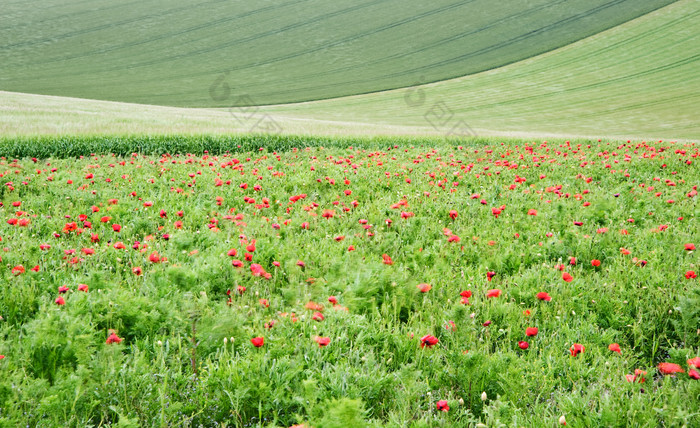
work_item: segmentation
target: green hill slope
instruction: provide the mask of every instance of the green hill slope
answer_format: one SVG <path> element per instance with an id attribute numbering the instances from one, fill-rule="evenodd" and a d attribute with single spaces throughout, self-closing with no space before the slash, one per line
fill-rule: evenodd
<path id="1" fill-rule="evenodd" d="M 234 103 L 270 104 L 322 99 L 409 86 L 421 82 L 432 82 L 492 69 L 548 51 L 617 25 L 668 4 L 673 0 L 504 0 L 496 3 L 488 0 L 438 0 L 429 2 L 414 0 L 366 0 L 346 3 L 332 0 L 273 0 L 261 1 L 199 0 L 191 2 L 167 0 L 120 1 L 33 0 L 5 2 L 2 6 L 3 24 L 0 28 L 0 90 L 176 106 L 228 106 Z"/>
<path id="2" fill-rule="evenodd" d="M 683 0 L 628 23 L 552 52 L 514 64 L 475 75 L 420 87 L 289 106 L 273 107 L 266 111 L 282 115 L 394 125 L 431 126 L 436 133 L 475 133 L 488 134 L 491 130 L 551 134 L 562 134 L 624 136 L 649 136 L 700 139 L 700 0 Z"/>

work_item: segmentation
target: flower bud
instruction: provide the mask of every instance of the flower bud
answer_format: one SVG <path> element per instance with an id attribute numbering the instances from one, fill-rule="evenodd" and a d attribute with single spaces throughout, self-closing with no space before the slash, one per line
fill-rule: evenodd
<path id="1" fill-rule="evenodd" d="M 566 419 L 564 415 L 560 416 L 559 420 L 559 424 L 562 425 L 566 425 L 567 423 L 566 424 Z"/>
<path id="2" fill-rule="evenodd" d="M 488 398 L 487 394 L 484 390 L 481 395 L 481 399 L 482 401 L 486 401 Z"/>

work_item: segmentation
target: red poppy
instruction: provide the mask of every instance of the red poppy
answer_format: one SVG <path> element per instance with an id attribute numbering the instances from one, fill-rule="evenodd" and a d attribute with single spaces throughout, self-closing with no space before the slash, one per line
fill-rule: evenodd
<path id="1" fill-rule="evenodd" d="M 140 267 L 134 267 L 132 270 L 133 273 L 138 276 L 142 275 L 142 268 Z"/>
<path id="2" fill-rule="evenodd" d="M 243 295 L 245 293 L 246 289 L 246 287 L 242 286 L 238 285 L 240 286 L 237 286 L 237 291 L 239 295 Z"/>
<path id="3" fill-rule="evenodd" d="M 118 337 L 116 333 L 117 332 L 112 331 L 110 335 L 108 337 L 106 341 L 106 344 L 119 343 L 124 339 L 119 337 Z"/>
<path id="4" fill-rule="evenodd" d="M 421 348 L 427 347 L 431 347 L 437 344 L 439 341 L 437 338 L 431 335 L 426 335 L 421 338 Z"/>
<path id="5" fill-rule="evenodd" d="M 565 272 L 562 275 L 562 279 L 567 282 L 572 282 L 573 280 L 573 278 L 569 273 Z"/>
<path id="6" fill-rule="evenodd" d="M 472 292 L 469 290 L 465 290 L 461 292 L 460 295 L 461 296 L 464 298 L 470 298 L 472 296 Z"/>
<path id="7" fill-rule="evenodd" d="M 533 327 L 530 327 L 526 328 L 526 336 L 532 337 L 537 336 L 538 332 L 538 328 Z"/>
<path id="8" fill-rule="evenodd" d="M 79 283 L 78 288 L 79 291 L 88 292 L 88 285 L 84 284 L 80 284 Z"/>
<path id="9" fill-rule="evenodd" d="M 618 352 L 616 353 L 621 354 L 621 349 L 619 345 L 620 344 L 614 343 L 609 345 L 609 350 L 613 352 Z"/>
<path id="10" fill-rule="evenodd" d="M 11 273 L 15 275 L 19 275 L 25 273 L 25 268 L 21 265 L 17 265 L 11 269 Z"/>
<path id="11" fill-rule="evenodd" d="M 695 357 L 695 358 L 687 360 L 687 364 L 691 366 L 693 366 L 697 368 L 700 368 L 700 357 Z"/>
<path id="12" fill-rule="evenodd" d="M 499 289 L 489 289 L 491 290 L 487 290 L 486 295 L 487 298 L 499 297 L 501 295 L 502 291 Z"/>
<path id="13" fill-rule="evenodd" d="M 69 287 L 65 286 L 67 285 L 61 285 L 63 286 L 59 286 L 58 290 L 59 294 L 63 294 L 69 291 Z"/>
<path id="14" fill-rule="evenodd" d="M 583 345 L 576 343 L 574 343 L 572 347 L 570 349 L 571 355 L 575 357 L 576 356 L 579 354 L 584 352 L 585 351 L 585 347 Z"/>
<path id="15" fill-rule="evenodd" d="M 251 264 L 250 268 L 251 270 L 252 275 L 256 277 L 263 276 L 264 276 L 266 272 L 265 271 L 263 267 L 259 264 Z"/>
<path id="16" fill-rule="evenodd" d="M 309 301 L 305 306 L 305 308 L 313 311 L 317 311 L 318 312 L 323 311 L 324 307 L 321 305 L 313 301 Z"/>
<path id="17" fill-rule="evenodd" d="M 688 279 L 693 279 L 697 277 L 697 274 L 693 271 L 690 270 L 685 273 L 685 278 Z"/>
<path id="18" fill-rule="evenodd" d="M 121 225 L 117 224 L 113 224 L 112 227 L 114 232 L 120 232 L 121 230 Z"/>
<path id="19" fill-rule="evenodd" d="M 393 261 L 390 256 L 386 254 L 382 254 L 383 262 L 384 264 L 389 265 L 393 265 L 394 262 Z"/>
<path id="20" fill-rule="evenodd" d="M 441 400 L 436 403 L 436 407 L 438 411 L 448 412 L 450 409 L 447 401 L 445 400 Z"/>
<path id="21" fill-rule="evenodd" d="M 680 365 L 674 363 L 662 362 L 663 363 L 659 363 L 658 368 L 660 373 L 664 375 L 673 375 L 676 373 L 684 373 L 684 371 L 681 367 Z"/>
<path id="22" fill-rule="evenodd" d="M 63 297 L 59 296 L 59 297 L 55 299 L 55 304 L 60 306 L 65 305 L 65 301 Z"/>
<path id="23" fill-rule="evenodd" d="M 330 344 L 330 340 L 331 341 L 329 337 L 323 337 L 315 336 L 314 339 L 315 342 L 318 343 L 319 347 L 324 347 Z"/>
<path id="24" fill-rule="evenodd" d="M 692 243 L 687 243 L 686 245 L 685 243 L 684 249 L 687 251 L 694 251 L 696 248 L 694 244 Z"/>
<path id="25" fill-rule="evenodd" d="M 31 271 L 35 272 L 39 272 L 40 268 L 40 266 L 38 265 L 36 265 L 30 269 Z"/>
<path id="26" fill-rule="evenodd" d="M 419 290 L 422 293 L 426 293 L 432 289 L 432 286 L 428 284 L 424 283 L 420 283 L 422 284 L 417 284 L 416 286 Z"/>
<path id="27" fill-rule="evenodd" d="M 325 319 L 322 313 L 320 312 L 315 312 L 312 316 L 312 320 L 317 321 L 319 322 L 324 320 Z"/>
<path id="28" fill-rule="evenodd" d="M 251 339 L 251 340 L 252 345 L 258 348 L 262 347 L 264 344 L 264 338 L 262 337 L 255 337 Z"/>
<path id="29" fill-rule="evenodd" d="M 591 265 L 595 267 L 599 267 L 601 265 L 601 261 L 599 260 L 595 259 L 591 261 Z"/>
<path id="30" fill-rule="evenodd" d="M 491 320 L 488 320 L 482 324 L 485 328 L 486 327 L 490 326 L 492 322 Z"/>
<path id="31" fill-rule="evenodd" d="M 455 210 L 450 210 L 449 213 L 449 217 L 453 220 L 455 220 L 458 216 L 458 212 Z"/>
<path id="32" fill-rule="evenodd" d="M 525 350 L 529 348 L 529 343 L 525 341 L 519 341 L 518 344 L 519 348 Z"/>
<path id="33" fill-rule="evenodd" d="M 154 252 L 150 254 L 148 258 L 151 263 L 160 263 L 162 259 L 161 258 L 157 252 Z"/>
<path id="34" fill-rule="evenodd" d="M 298 260 L 296 264 L 298 266 L 302 268 L 305 268 L 305 262 L 304 262 L 300 260 Z"/>
<path id="35" fill-rule="evenodd" d="M 550 302 L 552 300 L 551 296 L 546 292 L 538 292 L 536 296 L 538 300 Z"/>
<path id="36" fill-rule="evenodd" d="M 270 305 L 268 300 L 266 299 L 259 299 L 259 301 L 260 305 L 266 308 L 268 308 Z"/>
<path id="37" fill-rule="evenodd" d="M 487 281 L 491 281 L 492 279 L 496 274 L 496 272 L 490 271 L 486 273 L 487 277 Z"/>
<path id="38" fill-rule="evenodd" d="M 644 376 L 648 373 L 647 372 L 640 369 L 636 369 L 634 375 L 629 374 L 625 376 L 626 380 L 631 383 L 644 383 L 646 380 Z"/>
<path id="39" fill-rule="evenodd" d="M 537 212 L 538 213 L 536 209 L 529 209 L 527 213 L 529 215 L 533 216 L 537 216 Z"/>
<path id="40" fill-rule="evenodd" d="M 700 372 L 697 371 L 693 369 L 689 369 L 688 372 L 689 377 L 695 380 L 700 380 Z"/>

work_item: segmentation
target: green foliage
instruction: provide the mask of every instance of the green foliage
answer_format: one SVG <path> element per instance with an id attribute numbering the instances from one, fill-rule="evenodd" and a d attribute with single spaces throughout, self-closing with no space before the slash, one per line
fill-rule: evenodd
<path id="1" fill-rule="evenodd" d="M 697 146 L 689 143 L 548 142 L 473 140 L 469 142 L 431 139 L 270 139 L 277 151 L 250 137 L 176 139 L 65 139 L 64 144 L 31 146 L 32 141 L 5 140 L 20 158 L 0 158 L 1 195 L 0 338 L 0 426 L 288 426 L 299 424 L 316 427 L 357 426 L 419 427 L 556 425 L 563 414 L 571 426 L 695 426 L 698 419 L 700 383 L 688 377 L 688 361 L 700 353 L 698 280 L 685 276 L 700 265 L 697 252 L 683 247 L 689 242 L 699 246 L 697 228 Z M 679 364 L 685 373 L 663 377 L 656 368 L 661 361 Z M 625 380 L 638 369 L 647 372 L 644 384 Z M 439 343 L 421 348 L 421 337 L 433 335 Z M 69 151 L 35 161 L 30 157 L 65 149 Z M 252 263 L 259 264 L 270 277 L 253 275 Z M 582 354 L 570 356 L 574 342 L 586 347 Z M 528 326 L 540 329 L 535 337 L 524 336 Z M 439 412 L 437 402 L 444 399 L 451 409 Z M 253 347 L 253 337 L 264 337 L 263 347 Z M 539 300 L 538 292 L 548 292 L 552 301 Z M 329 338 L 328 346 L 318 346 L 317 337 Z M 111 331 L 122 341 L 107 344 Z M 244 142 L 235 154 L 225 148 Z M 486 297 L 494 289 L 502 291 L 499 297 Z M 621 354 L 607 348 L 618 342 Z M 562 269 L 574 278 L 565 283 Z M 531 161 L 541 156 L 555 163 Z M 467 303 L 459 293 L 472 292 Z M 170 154 L 152 154 L 165 147 Z"/>

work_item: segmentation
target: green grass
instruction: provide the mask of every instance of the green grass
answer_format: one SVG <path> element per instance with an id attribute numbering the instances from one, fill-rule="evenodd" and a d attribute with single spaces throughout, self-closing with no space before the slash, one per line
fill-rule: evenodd
<path id="1" fill-rule="evenodd" d="M 418 87 L 291 105 L 261 107 L 252 113 L 236 107 L 222 110 L 166 107 L 0 92 L 0 132 L 7 136 L 38 135 L 105 135 L 222 134 L 272 131 L 276 134 L 341 136 L 384 135 L 443 136 L 452 133 L 546 138 L 569 136 L 700 140 L 700 127 L 695 107 L 700 101 L 700 75 L 696 71 L 700 63 L 700 9 L 694 0 L 682 0 L 644 16 L 580 41 L 541 55 L 489 71 L 461 78 Z"/>
<path id="2" fill-rule="evenodd" d="M 697 278 L 686 280 L 686 271 L 700 272 L 700 258 L 684 245 L 699 244 L 697 188 L 700 176 L 696 143 L 577 140 L 570 141 L 402 139 L 320 139 L 256 137 L 114 138 L 2 140 L 0 147 L 9 157 L 0 159 L 0 234 L 2 251 L 0 301 L 0 426 L 181 426 L 352 427 L 556 426 L 563 415 L 569 427 L 696 427 L 700 422 L 700 381 L 689 378 L 687 360 L 700 355 L 700 286 Z M 686 373 L 664 377 L 657 367 L 660 362 L 678 363 Z M 324 305 L 324 321 L 313 321 L 309 301 Z M 637 368 L 647 372 L 644 384 L 625 381 Z M 423 335 L 433 335 L 440 341 L 430 349 L 419 346 Z M 269 279 L 251 275 L 252 262 L 270 272 Z M 63 285 L 70 287 L 61 306 L 54 303 Z M 320 349 L 313 337 L 330 337 L 330 344 Z M 574 358 L 569 350 L 577 342 L 586 350 Z M 459 302 L 463 290 L 472 291 L 468 306 Z M 111 329 L 124 341 L 107 345 Z M 264 346 L 255 349 L 250 339 L 264 336 Z M 537 337 L 525 337 L 526 327 L 538 327 Z M 435 406 L 445 399 L 451 410 L 441 413 Z M 486 298 L 489 288 L 502 290 L 500 297 Z M 545 291 L 552 301 L 538 301 L 536 294 Z M 336 295 L 340 308 L 334 309 L 327 297 Z M 621 355 L 607 349 L 611 343 L 619 343 Z M 424 294 L 417 289 L 421 282 L 433 287 Z M 517 347 L 522 340 L 530 342 L 527 351 Z M 563 281 L 561 266 L 574 280 Z M 26 272 L 12 274 L 20 264 Z"/>
<path id="3" fill-rule="evenodd" d="M 272 0 L 256 2 L 214 0 L 193 2 L 156 0 L 115 2 L 110 0 L 84 1 L 34 0 L 3 4 L 3 14 L 7 22 L 0 30 L 0 90 L 161 105 L 200 107 L 223 107 L 238 103 L 271 104 L 321 99 L 371 92 L 452 78 L 495 68 L 549 51 L 622 23 L 669 4 L 672 0 L 582 0 L 534 1 L 441 0 L 429 2 L 414 0 L 368 0 L 348 3 L 329 0 Z"/>
<path id="4" fill-rule="evenodd" d="M 469 125 L 476 133 L 488 135 L 492 129 L 503 132 L 595 136 L 602 135 L 624 137 L 629 136 L 700 139 L 700 125 L 696 107 L 700 101 L 700 8 L 695 0 L 683 0 L 628 23 L 549 53 L 487 72 L 426 86 L 412 90 L 400 90 L 268 109 L 271 113 L 286 116 L 318 118 L 390 125 L 435 125 L 435 131 L 447 134 L 461 123 Z"/>

